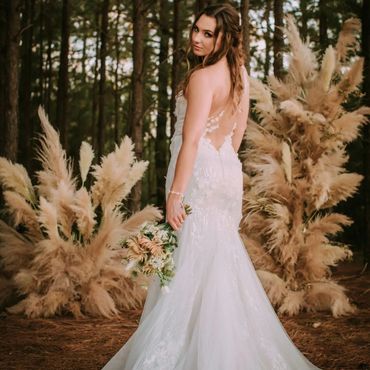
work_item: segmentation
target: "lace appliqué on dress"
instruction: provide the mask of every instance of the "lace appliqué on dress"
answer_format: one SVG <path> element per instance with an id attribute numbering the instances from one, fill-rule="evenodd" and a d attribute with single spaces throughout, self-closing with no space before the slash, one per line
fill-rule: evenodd
<path id="1" fill-rule="evenodd" d="M 174 370 L 182 345 L 182 340 L 179 338 L 174 338 L 167 333 L 166 336 L 158 342 L 152 352 L 147 357 L 142 364 L 141 370 Z"/>
<path id="2" fill-rule="evenodd" d="M 208 117 L 205 130 L 208 134 L 209 133 L 219 128 L 219 122 L 223 115 L 224 115 L 225 109 L 223 109 L 218 113 L 214 115 Z"/>

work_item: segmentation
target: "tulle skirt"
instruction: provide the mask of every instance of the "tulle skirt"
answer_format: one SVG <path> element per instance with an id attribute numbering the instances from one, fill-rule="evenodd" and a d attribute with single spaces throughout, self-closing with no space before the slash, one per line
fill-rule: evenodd
<path id="1" fill-rule="evenodd" d="M 158 277 L 154 278 L 148 289 L 148 294 L 138 328 L 128 341 L 102 369 L 106 370 L 160 370 L 267 370 L 280 369 L 299 370 L 319 369 L 307 360 L 290 339 L 274 310 L 264 290 L 236 227 L 232 227 L 233 223 L 223 212 L 216 213 L 211 208 L 205 211 L 191 213 L 178 233 L 179 247 L 175 251 L 176 274 L 170 283 L 168 292 L 160 289 Z"/>

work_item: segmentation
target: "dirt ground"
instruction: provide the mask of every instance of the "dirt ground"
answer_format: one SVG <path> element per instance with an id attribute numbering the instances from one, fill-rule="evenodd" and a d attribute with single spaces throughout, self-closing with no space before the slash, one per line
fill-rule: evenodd
<path id="1" fill-rule="evenodd" d="M 99 370 L 127 340 L 136 328 L 141 312 L 141 310 L 124 312 L 120 318 L 112 320 L 102 319 L 89 319 L 77 320 L 67 317 L 51 319 L 29 319 L 19 316 L 7 315 L 4 311 L 0 315 L 0 370 L 16 370 L 32 369 L 43 370 Z M 288 333 L 296 345 L 315 365 L 326 370 L 332 369 L 369 370 L 370 366 L 370 276 L 369 272 L 361 273 L 361 264 L 355 261 L 342 264 L 333 269 L 334 278 L 347 288 L 350 299 L 359 309 L 356 314 L 335 319 L 328 313 L 302 313 L 298 316 L 290 318 L 286 317 L 280 317 L 282 322 Z"/>

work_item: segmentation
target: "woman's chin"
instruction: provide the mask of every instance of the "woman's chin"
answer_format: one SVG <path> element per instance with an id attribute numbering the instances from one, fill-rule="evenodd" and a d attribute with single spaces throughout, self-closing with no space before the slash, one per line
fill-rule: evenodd
<path id="1" fill-rule="evenodd" d="M 205 55 L 203 51 L 201 50 L 197 50 L 193 48 L 193 54 L 197 56 L 202 57 Z"/>

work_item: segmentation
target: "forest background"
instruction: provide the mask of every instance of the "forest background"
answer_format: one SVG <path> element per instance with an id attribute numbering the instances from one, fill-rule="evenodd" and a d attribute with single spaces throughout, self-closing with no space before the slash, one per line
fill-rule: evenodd
<path id="1" fill-rule="evenodd" d="M 175 121 L 175 88 L 186 72 L 185 52 L 190 28 L 194 13 L 205 6 L 219 1 L 119 0 L 96 0 L 84 1 L 58 0 L 0 0 L 0 155 L 22 164 L 33 174 L 38 168 L 35 159 L 36 136 L 40 129 L 37 107 L 43 105 L 51 121 L 60 132 L 62 144 L 77 165 L 78 152 L 82 140 L 90 142 L 99 157 L 111 151 L 124 135 L 128 135 L 134 140 L 136 158 L 149 160 L 149 166 L 142 180 L 136 185 L 125 206 L 130 213 L 149 203 L 163 207 L 165 176 L 169 159 L 169 144 Z M 363 96 L 350 99 L 348 108 L 354 108 L 361 104 L 370 105 L 370 0 L 242 0 L 229 2 L 240 9 L 247 68 L 251 76 L 264 80 L 271 74 L 283 79 L 287 65 L 288 49 L 281 27 L 285 24 L 284 15 L 291 14 L 295 17 L 302 39 L 307 40 L 320 59 L 328 45 L 335 45 L 341 26 L 347 18 L 356 17 L 362 20 L 362 30 L 358 37 L 360 54 L 365 57 L 364 79 L 362 85 Z M 347 170 L 365 175 L 359 191 L 353 198 L 337 206 L 337 211 L 351 217 L 355 222 L 340 235 L 341 241 L 364 253 L 364 263 L 368 262 L 370 257 L 370 160 L 369 127 L 364 125 L 361 137 L 348 146 L 350 157 Z"/>

